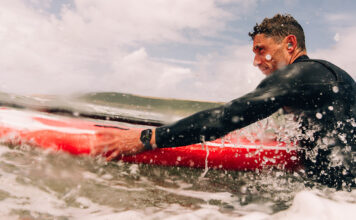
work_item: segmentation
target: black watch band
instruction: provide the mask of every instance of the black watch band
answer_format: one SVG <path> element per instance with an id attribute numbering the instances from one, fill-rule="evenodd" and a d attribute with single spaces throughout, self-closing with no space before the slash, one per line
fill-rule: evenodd
<path id="1" fill-rule="evenodd" d="M 150 129 L 146 129 L 141 132 L 141 136 L 140 139 L 143 145 L 144 145 L 144 149 L 147 150 L 152 150 L 153 148 L 151 144 L 150 143 L 152 136 L 152 130 Z"/>

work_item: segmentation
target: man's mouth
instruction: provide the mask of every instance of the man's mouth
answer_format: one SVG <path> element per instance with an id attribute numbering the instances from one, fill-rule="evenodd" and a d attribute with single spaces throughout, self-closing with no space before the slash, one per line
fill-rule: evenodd
<path id="1" fill-rule="evenodd" d="M 259 68 L 261 72 L 265 74 L 266 75 L 268 75 L 270 73 L 270 69 L 268 67 L 264 67 L 260 66 Z"/>

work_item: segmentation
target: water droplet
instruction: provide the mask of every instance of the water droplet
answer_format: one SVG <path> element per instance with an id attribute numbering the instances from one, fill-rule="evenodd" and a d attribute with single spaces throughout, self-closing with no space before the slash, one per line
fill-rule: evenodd
<path id="1" fill-rule="evenodd" d="M 346 136 L 346 134 L 342 133 L 337 135 L 339 136 L 338 137 L 342 142 L 347 143 Z"/>
<path id="2" fill-rule="evenodd" d="M 333 86 L 332 89 L 334 93 L 338 93 L 339 92 L 339 88 L 337 86 Z"/>
<path id="3" fill-rule="evenodd" d="M 241 119 L 237 116 L 235 116 L 232 118 L 232 122 L 235 123 L 239 122 L 240 120 Z"/>
<path id="4" fill-rule="evenodd" d="M 328 106 L 328 109 L 331 111 L 333 111 L 334 107 L 333 109 L 333 106 Z"/>
<path id="5" fill-rule="evenodd" d="M 265 56 L 266 60 L 270 61 L 272 58 L 270 54 L 268 54 Z"/>
<path id="6" fill-rule="evenodd" d="M 338 33 L 336 33 L 334 37 L 334 40 L 337 42 L 341 41 L 340 40 L 340 34 Z"/>
<path id="7" fill-rule="evenodd" d="M 320 119 L 324 116 L 320 113 L 316 113 L 316 117 L 319 119 Z"/>

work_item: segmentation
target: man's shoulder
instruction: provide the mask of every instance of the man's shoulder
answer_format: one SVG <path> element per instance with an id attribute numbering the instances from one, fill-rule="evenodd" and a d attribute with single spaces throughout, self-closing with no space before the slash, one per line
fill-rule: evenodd
<path id="1" fill-rule="evenodd" d="M 335 67 L 337 66 L 328 61 L 320 59 L 313 59 L 307 58 L 309 59 L 304 59 L 298 60 L 295 62 L 287 66 L 294 67 L 298 67 L 296 68 L 304 67 L 302 68 L 308 70 L 308 68 L 313 69 L 317 69 L 317 70 L 326 68 L 327 70 L 329 66 L 330 67 Z"/>
<path id="2" fill-rule="evenodd" d="M 337 77 L 338 73 L 345 74 L 347 74 L 344 70 L 332 63 L 328 61 L 320 59 L 311 59 L 307 58 L 309 59 L 302 59 L 297 62 L 291 64 L 286 66 L 287 67 L 283 69 L 278 73 L 282 75 L 286 74 L 287 76 L 300 78 L 304 80 L 313 80 L 323 79 L 322 81 L 326 80 L 329 81 L 335 80 Z"/>
<path id="3" fill-rule="evenodd" d="M 331 63 L 323 60 L 307 59 L 309 60 L 304 60 L 290 64 L 286 66 L 275 71 L 272 75 L 281 79 L 296 79 L 313 78 L 317 78 L 322 77 L 319 75 L 323 75 L 325 77 L 331 76 L 332 72 L 331 68 L 329 68 L 329 66 L 333 66 Z M 330 72 L 329 74 L 327 73 Z"/>
<path id="4" fill-rule="evenodd" d="M 311 84 L 326 83 L 335 80 L 335 77 L 333 73 L 332 69 L 328 68 L 328 62 L 322 63 L 325 61 L 319 60 L 309 59 L 297 62 L 288 65 L 275 71 L 269 76 L 264 79 L 258 87 L 262 87 L 267 85 L 274 84 L 281 86 L 290 86 L 306 84 Z"/>
<path id="5" fill-rule="evenodd" d="M 354 81 L 351 76 L 351 75 L 346 72 L 345 70 L 331 62 L 326 60 L 320 59 L 307 59 L 309 60 L 298 62 L 303 66 L 307 66 L 312 69 L 308 70 L 311 71 L 313 71 L 313 68 L 317 68 L 318 71 L 314 71 L 315 72 L 320 72 L 320 70 L 326 69 L 327 71 L 333 75 L 335 80 L 339 82 L 349 81 L 350 82 L 354 83 Z M 308 62 L 309 64 L 309 65 L 307 64 Z"/>
<path id="6" fill-rule="evenodd" d="M 341 71 L 342 71 L 346 72 L 331 62 L 326 60 L 320 59 L 313 59 L 307 58 L 309 59 L 304 59 L 290 65 L 297 65 L 306 66 L 312 68 L 318 68 L 323 67 L 331 71 L 333 69 L 337 69 Z"/>

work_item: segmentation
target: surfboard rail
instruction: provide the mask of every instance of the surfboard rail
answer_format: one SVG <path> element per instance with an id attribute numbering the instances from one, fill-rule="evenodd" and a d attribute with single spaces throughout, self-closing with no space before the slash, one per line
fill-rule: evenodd
<path id="1" fill-rule="evenodd" d="M 293 170 L 299 167 L 300 162 L 299 160 L 297 146 L 295 143 L 284 143 L 273 140 L 266 140 L 262 141 L 258 139 L 252 140 L 244 136 L 240 136 L 233 132 L 223 138 L 201 144 L 196 144 L 182 147 L 157 149 L 130 156 L 122 156 L 118 158 L 123 161 L 133 163 L 141 163 L 168 166 L 181 166 L 199 168 L 209 167 L 215 169 L 238 170 L 259 170 L 271 167 L 286 170 Z M 0 110 L 0 141 L 3 143 L 10 143 L 14 145 L 25 144 L 55 151 L 63 151 L 75 155 L 90 155 L 93 147 L 102 140 L 97 134 L 105 130 L 110 129 L 115 130 L 117 133 L 119 129 L 135 129 L 108 122 L 99 123 L 89 120 L 69 117 L 27 110 L 1 107 Z"/>

